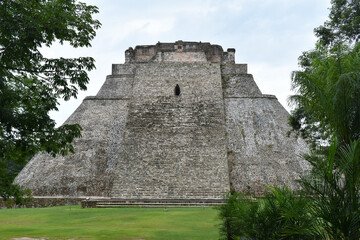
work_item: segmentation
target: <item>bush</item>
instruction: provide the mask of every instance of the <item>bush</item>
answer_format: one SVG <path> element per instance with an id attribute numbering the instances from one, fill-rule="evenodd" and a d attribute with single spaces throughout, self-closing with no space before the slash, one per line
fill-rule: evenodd
<path id="1" fill-rule="evenodd" d="M 320 229 L 317 224 L 316 218 L 311 215 L 309 211 L 311 208 L 311 201 L 305 198 L 300 195 L 296 195 L 286 187 L 282 188 L 275 187 L 271 188 L 267 188 L 271 191 L 262 199 L 255 199 L 249 196 L 236 193 L 227 197 L 226 204 L 220 207 L 220 216 L 223 221 L 221 229 L 221 235 L 222 239 L 232 240 L 241 239 L 290 239 L 300 239 L 304 240 L 309 239 L 320 239 Z"/>
<path id="2" fill-rule="evenodd" d="M 312 215 L 316 216 L 323 229 L 323 237 L 326 239 L 349 239 L 354 240 L 360 239 L 360 141 L 356 140 L 347 145 L 340 147 L 336 140 L 334 140 L 328 150 L 328 156 L 318 155 L 314 155 L 308 156 L 308 160 L 312 165 L 313 169 L 311 175 L 301 181 L 304 191 L 312 201 L 312 207 L 311 209 Z"/>

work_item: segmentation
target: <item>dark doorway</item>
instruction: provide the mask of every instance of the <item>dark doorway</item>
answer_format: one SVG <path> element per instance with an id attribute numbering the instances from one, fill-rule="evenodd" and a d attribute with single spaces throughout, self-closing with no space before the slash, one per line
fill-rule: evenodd
<path id="1" fill-rule="evenodd" d="M 177 84 L 174 91 L 176 96 L 179 96 L 180 94 L 180 88 L 178 84 Z"/>

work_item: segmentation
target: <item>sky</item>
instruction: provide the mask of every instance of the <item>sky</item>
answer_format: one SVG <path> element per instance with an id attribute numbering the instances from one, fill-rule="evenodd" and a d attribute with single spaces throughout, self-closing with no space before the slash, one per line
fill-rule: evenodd
<path id="1" fill-rule="evenodd" d="M 66 44 L 62 45 L 55 43 L 49 48 L 42 48 L 43 54 L 47 57 L 69 57 L 92 56 L 96 61 L 96 69 L 89 73 L 90 80 L 86 91 L 79 92 L 78 98 L 67 101 L 59 100 L 59 111 L 51 112 L 51 117 L 60 125 L 75 111 L 85 97 L 96 95 L 105 80 L 106 76 L 111 74 L 111 67 L 113 63 L 124 63 L 124 50 L 137 45 L 153 45 L 159 42 L 174 42 L 178 40 L 208 42 L 222 46 L 225 51 L 229 48 L 236 48 L 235 63 L 248 63 L 248 73 L 252 74 L 262 93 L 276 95 L 283 106 L 289 111 L 287 99 L 291 93 L 291 72 L 298 69 L 298 58 L 303 52 L 314 48 L 316 39 L 312 30 L 325 22 L 328 17 L 330 4 L 330 0 L 184 0 L 180 1 L 158 0 L 82 0 L 82 2 L 98 6 L 100 13 L 93 16 L 102 23 L 102 27 L 98 30 L 96 38 L 92 42 L 92 47 L 73 49 Z"/>

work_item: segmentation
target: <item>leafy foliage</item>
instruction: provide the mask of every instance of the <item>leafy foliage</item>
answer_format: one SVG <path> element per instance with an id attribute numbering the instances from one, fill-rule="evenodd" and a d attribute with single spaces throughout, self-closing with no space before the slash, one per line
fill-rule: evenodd
<path id="1" fill-rule="evenodd" d="M 318 225 L 323 226 L 323 238 L 328 239 L 360 239 L 360 141 L 356 140 L 345 146 L 339 148 L 338 144 L 335 140 L 329 148 L 327 157 L 320 155 L 313 155 L 308 157 L 308 161 L 312 164 L 313 169 L 311 175 L 301 181 L 304 191 L 313 202 L 311 210 L 311 214 L 318 219 Z"/>
<path id="2" fill-rule="evenodd" d="M 246 195 L 242 195 L 235 192 L 235 193 L 228 195 L 226 199 L 226 204 L 219 207 L 220 217 L 222 219 L 222 223 L 220 231 L 222 238 L 220 239 L 234 240 L 238 238 L 247 236 L 252 235 L 248 233 L 252 228 L 253 222 L 253 218 L 258 208 L 258 204 L 255 199 L 250 197 Z"/>
<path id="3" fill-rule="evenodd" d="M 310 51 L 304 52 L 299 58 L 300 71 L 295 71 L 292 75 L 292 85 L 297 94 L 290 98 L 290 101 L 295 107 L 291 114 L 289 121 L 294 131 L 306 138 L 315 146 L 325 142 L 329 143 L 333 135 L 338 137 L 340 144 L 349 144 L 353 139 L 358 139 L 360 130 L 359 109 L 360 104 L 356 95 L 359 91 L 360 77 L 359 57 L 360 41 L 360 1 L 348 0 L 332 0 L 329 18 L 323 25 L 315 29 L 315 33 L 318 38 L 318 43 L 315 49 Z"/>
<path id="4" fill-rule="evenodd" d="M 71 143 L 75 138 L 80 136 L 81 127 L 77 125 L 65 125 L 55 129 L 55 122 L 47 114 L 52 110 L 57 110 L 57 98 L 69 99 L 77 96 L 78 88 L 84 91 L 89 80 L 87 72 L 95 68 L 94 59 L 89 57 L 48 59 L 38 50 L 43 46 L 50 46 L 56 40 L 62 43 L 67 42 L 74 47 L 91 47 L 90 41 L 95 37 L 95 30 L 100 27 L 99 21 L 93 19 L 92 15 L 98 12 L 97 7 L 79 3 L 74 0 L 38 0 L 34 1 L 20 0 L 6 0 L 0 2 L 0 166 L 2 172 L 0 194 L 6 200 L 11 194 L 11 181 L 13 177 L 5 171 L 9 163 L 23 164 L 38 151 L 44 151 L 53 155 L 60 154 L 64 155 L 74 150 Z"/>
<path id="5" fill-rule="evenodd" d="M 330 20 L 325 22 L 323 25 L 315 29 L 315 33 L 317 37 L 319 37 L 320 42 L 325 46 L 336 45 L 342 42 L 350 43 L 355 41 L 356 42 L 360 40 L 360 1 L 356 0 L 331 0 L 332 5 L 329 16 Z"/>
<path id="6" fill-rule="evenodd" d="M 1 193 L 4 201 L 7 206 L 12 206 L 15 204 L 22 204 L 28 202 L 32 200 L 30 192 L 28 189 L 22 190 L 18 185 L 12 184 L 13 180 L 18 172 L 22 169 L 23 165 L 12 163 L 14 162 L 8 162 L 7 164 L 4 162 L 0 162 L 0 180 L 1 178 L 0 185 Z"/>
<path id="7" fill-rule="evenodd" d="M 347 144 L 360 137 L 360 98 L 357 96 L 360 91 L 360 42 L 353 49 L 343 45 L 338 45 L 336 50 L 330 51 L 320 45 L 310 54 L 311 62 L 308 66 L 305 66 L 303 71 L 299 71 L 293 72 L 292 79 L 293 87 L 298 93 L 289 98 L 296 107 L 290 118 L 290 123 L 295 130 L 300 131 L 303 136 L 315 142 L 319 140 L 325 140 L 335 136 L 339 139 L 340 144 Z"/>
<path id="8" fill-rule="evenodd" d="M 234 195 L 228 196 L 226 204 L 220 207 L 220 216 L 223 221 L 221 229 L 221 234 L 223 239 L 265 239 L 269 240 L 288 239 L 319 239 L 319 229 L 314 218 L 307 211 L 311 202 L 307 199 L 301 196 L 296 195 L 287 188 L 281 188 L 274 187 L 269 189 L 271 192 L 265 195 L 264 199 L 257 199 L 235 193 Z"/>
<path id="9" fill-rule="evenodd" d="M 358 96 L 360 89 L 360 2 L 349 0 L 333 0 L 330 15 L 330 21 L 314 30 L 319 39 L 316 49 L 304 53 L 299 59 L 301 70 L 293 73 L 292 78 L 293 87 L 298 93 L 290 98 L 295 107 L 289 120 L 294 130 L 300 133 L 314 144 L 314 151 L 309 155 L 305 156 L 306 160 L 312 165 L 313 169 L 311 174 L 300 181 L 305 195 L 313 201 L 309 212 L 317 219 L 317 225 L 322 227 L 321 235 L 325 239 L 359 239 L 360 221 L 359 217 L 360 211 L 359 205 L 360 201 L 360 155 L 359 151 L 360 127 L 360 100 Z M 319 147 L 325 142 L 330 147 Z"/>

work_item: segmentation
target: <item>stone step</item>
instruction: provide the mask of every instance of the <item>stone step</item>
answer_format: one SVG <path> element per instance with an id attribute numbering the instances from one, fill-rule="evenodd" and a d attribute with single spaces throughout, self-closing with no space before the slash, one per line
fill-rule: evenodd
<path id="1" fill-rule="evenodd" d="M 156 207 L 160 208 L 167 207 L 165 208 L 176 207 L 204 207 L 217 206 L 221 204 L 215 205 L 197 205 L 191 204 L 193 205 L 183 204 L 179 205 L 169 204 L 132 204 L 110 204 L 106 205 L 98 204 L 97 203 L 96 208 L 105 208 L 124 207 Z"/>
<path id="2" fill-rule="evenodd" d="M 117 203 L 111 202 L 113 203 L 98 203 L 97 202 L 96 207 L 116 207 L 120 206 L 133 207 L 181 207 L 185 206 L 190 207 L 192 206 L 197 207 L 208 206 L 212 206 L 223 205 L 220 203 L 205 204 L 201 203 Z"/>
<path id="3" fill-rule="evenodd" d="M 197 199 L 185 200 L 180 199 L 175 200 L 171 199 L 166 200 L 162 199 L 156 200 L 131 199 L 105 200 L 90 199 L 92 200 L 86 200 L 82 201 L 82 208 L 101 208 L 124 207 L 197 207 L 214 206 L 218 206 L 224 204 L 224 200 L 217 199 L 195 200 Z"/>

